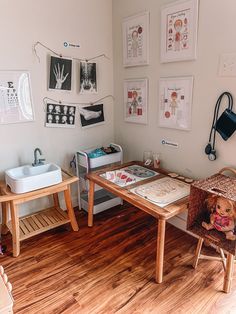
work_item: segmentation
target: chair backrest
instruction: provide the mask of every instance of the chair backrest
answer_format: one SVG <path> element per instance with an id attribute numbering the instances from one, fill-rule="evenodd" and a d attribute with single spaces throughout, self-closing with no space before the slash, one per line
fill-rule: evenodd
<path id="1" fill-rule="evenodd" d="M 219 174 L 221 174 L 226 171 L 228 172 L 232 172 L 236 177 L 236 169 L 235 169 L 231 167 L 226 167 L 222 168 L 219 172 Z"/>

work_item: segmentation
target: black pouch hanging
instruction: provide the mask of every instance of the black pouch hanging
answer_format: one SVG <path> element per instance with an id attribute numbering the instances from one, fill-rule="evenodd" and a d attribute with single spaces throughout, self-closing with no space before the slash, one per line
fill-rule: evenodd
<path id="1" fill-rule="evenodd" d="M 225 141 L 233 134 L 236 129 L 236 114 L 232 111 L 233 107 L 233 96 L 228 92 L 224 92 L 224 93 L 220 95 L 219 99 L 217 101 L 218 106 L 217 110 L 216 119 L 217 119 L 214 127 L 215 129 L 221 136 Z M 228 107 L 221 115 L 218 120 L 217 116 L 218 114 L 221 101 L 224 95 L 228 97 L 229 102 Z"/>
<path id="2" fill-rule="evenodd" d="M 220 118 L 216 121 L 216 125 L 215 126 L 216 130 L 221 136 L 225 141 L 230 137 L 232 136 L 236 129 L 236 114 L 230 109 L 232 108 L 228 108 L 221 114 Z"/>

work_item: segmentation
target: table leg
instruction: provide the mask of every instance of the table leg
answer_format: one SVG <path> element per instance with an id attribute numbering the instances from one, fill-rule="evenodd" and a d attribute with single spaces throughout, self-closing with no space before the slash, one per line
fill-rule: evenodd
<path id="1" fill-rule="evenodd" d="M 162 219 L 159 219 L 158 221 L 157 240 L 157 247 L 156 266 L 156 282 L 158 283 L 162 283 L 163 279 L 163 271 L 164 253 L 165 237 L 165 233 L 166 221 Z"/>
<path id="2" fill-rule="evenodd" d="M 20 254 L 20 233 L 19 222 L 18 211 L 18 207 L 12 200 L 10 203 L 11 218 L 12 224 L 12 238 L 13 252 L 13 256 L 16 257 Z"/>
<path id="3" fill-rule="evenodd" d="M 7 226 L 8 218 L 8 204 L 9 203 L 5 202 L 1 204 L 2 208 L 2 223 L 1 234 L 5 235 L 6 234 L 7 234 L 9 230 Z"/>
<path id="4" fill-rule="evenodd" d="M 226 264 L 226 268 L 224 280 L 223 290 L 225 293 L 229 293 L 231 289 L 231 285 L 232 281 L 234 266 L 234 257 L 233 255 L 228 253 L 227 258 Z"/>
<path id="5" fill-rule="evenodd" d="M 93 213 L 94 201 L 94 197 L 95 183 L 93 181 L 89 181 L 89 191 L 88 208 L 88 226 L 91 227 L 93 226 Z"/>
<path id="6" fill-rule="evenodd" d="M 72 206 L 70 192 L 70 188 L 68 185 L 68 188 L 64 191 L 65 201 L 68 213 L 69 218 L 70 220 L 73 231 L 78 231 L 79 229 L 76 219 L 73 207 Z"/>

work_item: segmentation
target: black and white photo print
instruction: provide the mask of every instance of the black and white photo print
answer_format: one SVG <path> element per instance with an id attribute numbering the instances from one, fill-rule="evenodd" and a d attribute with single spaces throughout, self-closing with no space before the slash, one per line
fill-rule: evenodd
<path id="1" fill-rule="evenodd" d="M 81 125 L 83 127 L 88 127 L 95 126 L 99 124 L 103 124 L 105 120 L 104 117 L 103 104 L 98 104 L 96 105 L 80 107 L 79 108 L 78 110 L 80 115 Z"/>
<path id="2" fill-rule="evenodd" d="M 70 91 L 71 89 L 72 69 L 72 61 L 71 59 L 67 59 L 55 57 L 51 56 L 50 69 L 49 85 L 49 89 L 58 90 L 65 90 Z"/>
<path id="3" fill-rule="evenodd" d="M 64 105 L 59 104 L 55 104 L 47 103 L 46 118 L 46 127 L 55 127 L 74 128 L 75 126 L 75 117 L 76 107 L 74 106 L 63 104 Z"/>
<path id="4" fill-rule="evenodd" d="M 97 93 L 97 78 L 96 67 L 96 63 L 82 62 L 80 62 L 80 93 L 83 94 L 88 93 L 90 94 Z"/>

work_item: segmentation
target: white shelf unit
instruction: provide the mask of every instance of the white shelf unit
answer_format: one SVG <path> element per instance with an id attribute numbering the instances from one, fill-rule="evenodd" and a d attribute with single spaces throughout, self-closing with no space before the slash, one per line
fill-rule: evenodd
<path id="1" fill-rule="evenodd" d="M 88 154 L 96 148 L 92 148 L 87 150 L 81 150 L 76 153 L 76 167 L 77 175 L 79 178 L 78 188 L 78 192 L 79 208 L 88 211 L 88 200 L 89 182 L 86 178 L 86 175 L 88 172 L 97 170 L 103 167 L 117 164 L 121 164 L 123 161 L 123 151 L 121 146 L 113 143 L 108 145 L 114 147 L 117 152 L 108 154 L 95 158 L 89 158 Z M 101 187 L 95 184 L 94 203 L 94 214 L 96 214 L 117 205 L 122 204 L 122 199 L 116 196 L 105 190 Z"/>

